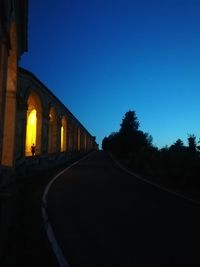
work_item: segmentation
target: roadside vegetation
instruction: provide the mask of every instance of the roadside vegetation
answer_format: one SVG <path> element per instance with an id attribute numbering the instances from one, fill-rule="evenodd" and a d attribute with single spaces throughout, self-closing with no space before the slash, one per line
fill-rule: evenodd
<path id="1" fill-rule="evenodd" d="M 153 139 L 151 135 L 139 129 L 140 124 L 136 115 L 135 111 L 127 111 L 124 116 L 118 132 L 111 133 L 109 136 L 104 138 L 102 142 L 102 149 L 112 153 L 123 163 L 129 168 L 130 168 L 135 172 L 144 176 L 145 177 L 163 185 L 175 188 L 175 189 L 194 192 L 195 190 L 197 193 L 200 186 L 200 147 L 198 144 L 196 136 L 192 134 L 188 136 L 187 145 L 185 145 L 181 139 L 176 140 L 171 146 L 167 146 L 161 149 L 159 149 L 153 145 Z"/>

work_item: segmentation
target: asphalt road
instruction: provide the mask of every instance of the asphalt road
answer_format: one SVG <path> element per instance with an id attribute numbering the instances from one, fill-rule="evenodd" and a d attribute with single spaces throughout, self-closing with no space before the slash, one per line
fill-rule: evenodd
<path id="1" fill-rule="evenodd" d="M 61 176 L 52 186 L 48 198 L 48 214 L 56 236 L 65 256 L 71 267 L 94 267 L 98 266 L 105 267 L 117 266 L 128 267 L 138 267 L 147 266 L 160 267 L 187 266 L 189 267 L 200 266 L 200 207 L 187 201 L 139 180 L 133 176 L 126 173 L 118 167 L 108 154 L 100 151 L 90 155 L 87 159 L 82 160 L 79 164 L 73 167 Z"/>

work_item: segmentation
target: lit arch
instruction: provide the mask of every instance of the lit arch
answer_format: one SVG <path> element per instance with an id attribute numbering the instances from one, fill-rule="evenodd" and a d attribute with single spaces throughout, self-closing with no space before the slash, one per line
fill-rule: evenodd
<path id="1" fill-rule="evenodd" d="M 30 113 L 27 118 L 27 122 L 26 143 L 27 150 L 31 150 L 31 146 L 34 145 L 35 147 L 36 143 L 36 139 L 37 127 L 37 113 L 36 109 L 33 109 Z"/>
<path id="2" fill-rule="evenodd" d="M 62 122 L 61 127 L 61 152 L 63 152 L 67 150 L 67 122 L 65 117 L 63 115 L 62 119 L 61 124 Z"/>
<path id="3" fill-rule="evenodd" d="M 40 154 L 41 148 L 41 131 L 42 121 L 41 110 L 42 112 L 41 106 L 41 102 L 38 96 L 35 92 L 31 92 L 29 96 L 27 101 L 27 105 L 28 109 L 27 108 L 26 127 L 26 131 L 25 150 L 25 156 L 32 156 L 31 148 L 34 144 L 35 149 L 35 153 L 36 155 Z"/>

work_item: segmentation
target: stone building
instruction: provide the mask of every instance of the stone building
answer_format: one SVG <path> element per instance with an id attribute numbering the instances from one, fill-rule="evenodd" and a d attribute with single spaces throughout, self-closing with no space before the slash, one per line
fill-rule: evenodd
<path id="1" fill-rule="evenodd" d="M 0 188 L 3 184 L 11 182 L 8 180 L 15 164 L 15 142 L 16 114 L 16 106 L 17 102 L 16 98 L 18 85 L 18 63 L 23 52 L 27 51 L 27 0 L 0 0 L 0 178 Z M 6 176 L 6 180 L 2 178 Z"/>
<path id="2" fill-rule="evenodd" d="M 98 147 L 96 146 L 95 139 L 73 115 L 56 97 L 50 90 L 29 71 L 19 68 L 18 64 L 20 57 L 27 49 L 27 0 L 0 0 L 0 99 L 0 181 L 0 188 L 11 182 L 12 174 L 19 170 L 26 171 L 27 167 L 38 160 L 38 168 L 42 169 L 49 166 L 49 162 L 55 165 L 68 159 L 77 152 L 87 151 Z M 34 146 L 35 153 L 32 156 L 31 147 Z"/>
<path id="3" fill-rule="evenodd" d="M 15 164 L 15 152 L 16 136 L 15 132 L 16 126 L 16 106 L 17 102 L 16 98 L 18 85 L 18 63 L 23 52 L 27 51 L 27 0 L 0 0 L 0 237 L 0 262 L 3 263 L 3 256 L 6 249 L 5 245 L 8 238 L 8 234 L 10 230 L 10 223 L 12 220 L 14 197 L 13 199 L 15 183 L 13 176 Z"/>
<path id="4" fill-rule="evenodd" d="M 95 149 L 96 147 L 95 139 L 73 115 L 51 91 L 29 71 L 19 68 L 16 117 L 16 132 L 15 136 L 17 141 L 15 145 L 15 171 L 25 173 L 34 169 L 43 169 L 51 167 L 64 162 L 70 159 L 80 153 L 86 152 Z M 31 148 L 34 144 L 35 150 L 35 156 L 32 155 Z"/>
<path id="5" fill-rule="evenodd" d="M 11 215 L 13 193 L 16 187 L 16 174 L 26 177 L 28 173 L 48 169 L 65 162 L 70 159 L 88 151 L 98 148 L 95 139 L 50 90 L 29 71 L 19 68 L 19 60 L 23 53 L 27 51 L 27 18 L 28 0 L 0 0 L 0 237 L 0 261 Z"/>

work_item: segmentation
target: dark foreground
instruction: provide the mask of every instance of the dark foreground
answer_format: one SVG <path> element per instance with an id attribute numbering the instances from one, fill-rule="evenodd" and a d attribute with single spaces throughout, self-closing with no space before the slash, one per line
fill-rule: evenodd
<path id="1" fill-rule="evenodd" d="M 137 266 L 152 266 L 156 267 L 191 266 L 191 267 L 200 266 L 200 255 L 199 251 L 200 233 L 200 207 L 185 200 L 158 189 L 150 185 L 140 181 L 136 178 L 125 173 L 113 162 L 109 155 L 103 152 L 96 152 L 71 169 L 63 175 L 55 182 L 50 191 L 48 202 L 48 213 L 58 241 L 71 267 L 81 266 L 86 267 Z"/>

